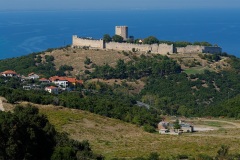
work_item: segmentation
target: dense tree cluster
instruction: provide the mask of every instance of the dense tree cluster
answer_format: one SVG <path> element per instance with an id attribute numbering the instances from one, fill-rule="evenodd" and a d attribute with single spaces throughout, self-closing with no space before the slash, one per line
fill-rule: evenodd
<path id="1" fill-rule="evenodd" d="M 73 67 L 69 66 L 61 66 L 59 70 L 57 70 L 54 63 L 53 64 L 54 58 L 54 57 L 50 55 L 45 55 L 44 58 L 45 59 L 44 61 L 40 54 L 44 54 L 44 52 L 40 52 L 38 53 L 33 53 L 28 55 L 15 58 L 6 59 L 4 60 L 0 60 L 0 71 L 10 70 L 8 69 L 14 70 L 18 73 L 20 74 L 27 75 L 30 73 L 34 72 L 42 75 L 46 77 L 50 77 L 56 75 L 62 76 L 65 75 L 65 71 L 71 71 Z"/>
<path id="2" fill-rule="evenodd" d="M 57 95 L 53 95 L 48 93 L 44 91 L 32 90 L 27 91 L 20 89 L 15 89 L 4 87 L 0 87 L 0 96 L 6 97 L 10 103 L 14 103 L 18 101 L 26 101 L 38 104 L 48 104 L 59 105 L 70 108 L 73 108 L 90 111 L 90 112 L 113 118 L 119 119 L 124 121 L 136 124 L 141 126 L 144 125 L 149 125 L 155 127 L 160 120 L 159 114 L 154 110 L 150 109 L 150 110 L 143 107 L 136 106 L 136 101 L 131 97 L 122 93 L 114 93 L 112 89 L 107 86 L 100 83 L 91 85 L 89 84 L 87 89 L 84 92 L 84 96 L 82 92 L 67 92 Z"/>
<path id="3" fill-rule="evenodd" d="M 119 35 L 115 35 L 111 37 L 109 34 L 104 34 L 103 39 L 104 41 L 108 43 L 109 42 L 113 41 L 114 42 L 119 42 L 120 43 L 124 41 L 123 37 L 122 37 Z"/>
<path id="4" fill-rule="evenodd" d="M 206 71 L 204 74 L 200 74 L 188 76 L 187 74 L 183 73 L 179 74 L 175 74 L 164 77 L 150 77 L 145 87 L 141 93 L 143 102 L 150 103 L 154 106 L 161 109 L 165 113 L 173 115 L 177 115 L 178 114 L 186 116 L 201 115 L 217 115 L 213 112 L 206 113 L 210 106 L 218 110 L 218 106 L 223 102 L 229 98 L 233 97 L 239 94 L 240 88 L 238 82 L 240 75 L 230 71 L 218 73 Z M 233 117 L 229 113 L 219 112 L 224 116 L 228 116 Z"/>
<path id="5" fill-rule="evenodd" d="M 181 71 L 181 67 L 174 61 L 166 56 L 155 55 L 151 56 L 146 56 L 142 55 L 139 59 L 130 61 L 126 63 L 123 60 L 119 59 L 115 68 L 112 67 L 107 64 L 103 66 L 96 66 L 94 72 L 90 75 L 94 78 L 98 78 L 109 79 L 113 78 L 128 79 L 126 78 L 133 79 L 137 79 L 148 76 L 152 75 L 153 76 L 162 76 L 171 74 L 176 73 L 180 73 Z"/>
<path id="6" fill-rule="evenodd" d="M 103 157 L 95 155 L 91 150 L 87 141 L 80 142 L 73 140 L 69 139 L 67 135 L 63 133 L 59 133 L 55 131 L 54 127 L 50 124 L 47 118 L 43 115 L 39 113 L 37 108 L 30 106 L 24 108 L 21 106 L 17 106 L 13 113 L 7 112 L 0 112 L 0 159 L 7 160 L 15 160 L 19 159 L 32 160 L 64 160 L 97 159 L 103 159 Z"/>

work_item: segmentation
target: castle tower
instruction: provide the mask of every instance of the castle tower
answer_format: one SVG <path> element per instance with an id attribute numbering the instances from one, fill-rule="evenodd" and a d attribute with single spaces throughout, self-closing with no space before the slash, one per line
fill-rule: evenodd
<path id="1" fill-rule="evenodd" d="M 123 37 L 124 40 L 127 40 L 128 38 L 128 27 L 126 26 L 116 26 L 115 29 L 115 34 L 120 36 Z"/>

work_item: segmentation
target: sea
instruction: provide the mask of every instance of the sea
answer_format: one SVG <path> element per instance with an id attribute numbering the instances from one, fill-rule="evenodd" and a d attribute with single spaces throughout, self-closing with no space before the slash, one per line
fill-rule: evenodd
<path id="1" fill-rule="evenodd" d="M 234 9 L 172 9 L 150 10 L 132 9 L 134 10 L 78 10 L 44 11 L 0 11 L 0 59 L 3 59 L 17 57 L 35 52 L 43 51 L 49 48 L 56 48 L 70 45 L 72 41 L 72 35 L 77 35 L 80 37 L 91 37 L 95 39 L 101 39 L 105 33 L 114 36 L 115 26 L 127 25 L 129 29 L 129 34 L 137 38 L 145 38 L 149 36 L 156 36 L 159 40 L 178 41 L 187 41 L 191 42 L 202 41 L 206 41 L 212 44 L 216 44 L 221 47 L 224 52 L 240 57 L 240 10 Z"/>

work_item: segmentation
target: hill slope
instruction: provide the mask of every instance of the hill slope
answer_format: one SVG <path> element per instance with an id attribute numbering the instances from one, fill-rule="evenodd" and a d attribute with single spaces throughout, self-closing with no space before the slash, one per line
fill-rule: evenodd
<path id="1" fill-rule="evenodd" d="M 114 119 L 108 118 L 80 110 L 66 108 L 49 105 L 36 105 L 40 110 L 40 112 L 46 115 L 51 123 L 55 126 L 58 131 L 64 131 L 69 133 L 70 137 L 77 140 L 89 140 L 90 143 L 94 152 L 104 155 L 108 160 L 115 157 L 130 158 L 142 156 L 144 157 L 148 155 L 152 152 L 156 152 L 160 154 L 161 157 L 174 157 L 181 155 L 195 156 L 201 153 L 207 154 L 211 156 L 214 156 L 219 148 L 222 144 L 229 145 L 231 153 L 236 153 L 239 151 L 240 143 L 240 136 L 237 134 L 240 130 L 237 126 L 239 126 L 240 121 L 230 121 L 228 124 L 228 120 L 216 120 L 216 122 L 212 122 L 212 120 L 203 119 L 199 120 L 195 119 L 188 120 L 199 126 L 214 126 L 215 130 L 207 132 L 202 132 L 177 136 L 154 134 L 147 133 L 137 126 Z"/>

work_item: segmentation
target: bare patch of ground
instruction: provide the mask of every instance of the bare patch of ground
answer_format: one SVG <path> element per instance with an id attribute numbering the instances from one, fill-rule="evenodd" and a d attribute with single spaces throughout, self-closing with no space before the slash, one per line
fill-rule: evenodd
<path id="1" fill-rule="evenodd" d="M 89 49 L 91 50 L 79 49 L 69 47 L 65 49 L 55 50 L 51 52 L 46 52 L 45 55 L 50 55 L 54 56 L 54 63 L 56 66 L 56 68 L 58 68 L 62 65 L 69 65 L 73 67 L 74 69 L 72 72 L 73 75 L 78 75 L 80 74 L 87 69 L 89 69 L 90 66 L 85 65 L 84 62 L 86 59 L 86 57 L 90 58 L 90 59 L 94 64 L 99 65 L 110 64 L 108 65 L 113 66 L 115 65 L 117 60 L 119 59 L 123 59 L 125 61 L 129 61 L 130 59 L 129 57 L 124 55 L 121 51 L 107 50 Z M 44 55 L 41 56 L 44 57 Z"/>

